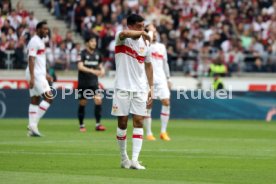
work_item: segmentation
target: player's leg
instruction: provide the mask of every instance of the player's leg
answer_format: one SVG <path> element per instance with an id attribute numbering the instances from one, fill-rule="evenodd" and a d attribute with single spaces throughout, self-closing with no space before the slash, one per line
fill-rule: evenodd
<path id="1" fill-rule="evenodd" d="M 37 116 L 38 111 L 38 107 L 40 100 L 40 96 L 36 96 L 34 95 L 32 96 L 31 97 L 31 101 L 29 105 L 29 116 L 28 131 L 28 135 L 30 136 L 39 137 L 40 135 L 40 134 L 37 127 L 38 127 Z M 31 95 L 32 95 L 31 89 L 30 91 Z"/>
<path id="2" fill-rule="evenodd" d="M 43 100 L 40 102 L 37 115 L 37 120 L 39 123 L 39 121 L 44 115 L 50 106 L 50 103 L 51 105 L 53 99 L 53 95 L 48 82 L 46 79 L 46 77 L 40 77 L 42 78 L 38 78 L 36 81 L 37 88 L 39 92 L 43 97 Z"/>
<path id="3" fill-rule="evenodd" d="M 46 113 L 52 102 L 52 98 L 53 96 L 51 91 L 49 91 L 45 92 L 42 96 L 43 96 L 43 100 L 40 102 L 37 115 L 37 120 L 39 123 L 39 121 L 44 115 Z"/>
<path id="4" fill-rule="evenodd" d="M 152 105 L 148 107 L 147 108 L 147 116 L 144 117 L 144 126 L 146 130 L 147 138 L 147 140 L 152 141 L 156 140 L 156 139 L 153 135 L 151 126 L 152 122 L 151 111 L 152 113 Z"/>
<path id="5" fill-rule="evenodd" d="M 167 131 L 167 127 L 170 115 L 170 99 L 168 98 L 164 99 L 162 99 L 161 102 L 162 104 L 160 117 L 161 121 L 161 131 L 160 138 L 163 140 L 168 141 L 170 140 L 170 136 L 169 138 Z"/>
<path id="6" fill-rule="evenodd" d="M 80 125 L 80 132 L 86 132 L 86 130 L 85 125 L 83 119 L 84 121 L 85 115 L 85 107 L 87 103 L 87 99 L 83 98 L 79 98 L 79 102 L 78 113 L 79 127 Z"/>
<path id="7" fill-rule="evenodd" d="M 40 96 L 32 96 L 31 99 L 31 103 L 29 105 L 29 125 L 32 126 L 37 126 L 36 118 L 38 109 L 38 107 L 40 100 Z"/>
<path id="8" fill-rule="evenodd" d="M 134 93 L 133 99 L 131 101 L 131 106 L 130 111 L 133 115 L 133 130 L 132 143 L 133 141 L 132 150 L 132 164 L 131 168 L 136 169 L 145 169 L 145 167 L 141 165 L 140 164 L 138 160 L 140 152 L 141 152 L 143 141 L 143 128 L 144 116 L 148 115 L 147 114 L 146 105 L 147 97 L 147 93 Z"/>
<path id="9" fill-rule="evenodd" d="M 117 140 L 119 147 L 121 155 L 121 167 L 124 168 L 130 168 L 131 162 L 130 164 L 129 158 L 127 152 L 127 128 L 128 116 L 118 116 L 118 120 L 117 135 Z"/>
<path id="10" fill-rule="evenodd" d="M 140 152 L 141 152 L 143 141 L 143 126 L 144 116 L 137 115 L 133 115 L 133 132 L 132 143 L 133 141 L 132 150 L 132 163 L 131 168 L 136 169 L 145 169 L 145 167 L 141 165 L 140 164 L 138 160 Z"/>
<path id="11" fill-rule="evenodd" d="M 121 167 L 129 169 L 131 164 L 131 163 L 127 154 L 127 125 L 129 112 L 130 104 L 129 96 L 129 92 L 117 90 L 115 90 L 114 93 L 113 97 L 112 112 L 111 114 L 118 117 L 118 124 L 116 136 L 121 155 Z"/>
<path id="12" fill-rule="evenodd" d="M 273 107 L 273 108 L 269 110 L 266 117 L 266 121 L 269 122 L 271 121 L 273 117 L 276 113 L 276 108 Z"/>
<path id="13" fill-rule="evenodd" d="M 153 134 L 152 131 L 152 119 L 151 115 L 152 111 L 152 107 L 153 103 L 152 105 L 147 107 L 147 116 L 145 116 L 144 121 L 144 126 L 146 130 L 147 138 L 146 136 L 147 140 L 152 141 L 156 140 L 156 139 Z M 155 85 L 154 88 L 154 94 L 153 92 L 154 96 L 152 98 L 155 100 L 159 98 L 159 90 L 158 86 Z"/>
<path id="14" fill-rule="evenodd" d="M 46 81 L 46 77 L 40 76 L 36 76 L 35 79 L 35 83 L 33 89 L 30 90 L 30 93 L 33 98 L 32 97 L 33 102 L 32 102 L 34 106 L 38 105 L 37 108 L 33 106 L 30 108 L 34 110 L 37 109 L 36 114 L 35 112 L 33 117 L 32 115 L 33 121 L 33 125 L 28 127 L 29 132 L 27 133 L 31 136 L 41 136 L 40 132 L 38 130 L 38 126 L 40 118 L 43 116 L 50 105 L 53 96 L 51 92 L 50 87 L 47 80 Z M 40 98 L 41 94 L 44 98 L 45 99 L 40 102 Z"/>
<path id="15" fill-rule="evenodd" d="M 101 123 L 102 106 L 102 98 L 100 94 L 96 94 L 94 97 L 95 109 L 94 107 L 95 113 L 94 111 L 96 122 L 96 131 L 105 131 L 106 129 Z"/>
<path id="16" fill-rule="evenodd" d="M 78 98 L 79 102 L 78 111 L 78 117 L 80 129 L 80 132 L 86 132 L 85 123 L 84 124 L 85 113 L 85 109 L 87 102 L 87 96 L 85 96 L 86 94 L 84 95 L 86 88 L 78 88 Z"/>

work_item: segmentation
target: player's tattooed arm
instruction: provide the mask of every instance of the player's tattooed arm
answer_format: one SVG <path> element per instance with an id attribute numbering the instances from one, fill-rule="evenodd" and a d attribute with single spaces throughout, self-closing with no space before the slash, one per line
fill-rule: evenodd
<path id="1" fill-rule="evenodd" d="M 89 68 L 84 66 L 83 62 L 78 62 L 78 70 L 83 72 L 93 74 L 97 76 L 100 76 L 101 75 L 101 71 L 99 70 Z"/>
<path id="2" fill-rule="evenodd" d="M 30 78 L 29 85 L 30 89 L 32 89 L 34 85 L 35 80 L 34 79 L 34 68 L 35 62 L 34 64 L 35 60 L 35 57 L 31 56 L 29 56 L 29 60 L 28 63 L 29 61 L 29 66 Z"/>
<path id="3" fill-rule="evenodd" d="M 148 40 L 150 43 L 150 38 L 148 34 L 146 33 L 148 32 L 142 31 L 129 30 L 126 30 L 122 31 L 119 35 L 120 40 L 123 40 L 127 38 L 137 39 L 142 36 L 145 39 L 143 40 Z"/>

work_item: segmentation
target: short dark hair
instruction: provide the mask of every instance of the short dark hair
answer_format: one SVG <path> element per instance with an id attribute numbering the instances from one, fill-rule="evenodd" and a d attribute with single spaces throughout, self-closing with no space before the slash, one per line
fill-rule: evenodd
<path id="1" fill-rule="evenodd" d="M 90 36 L 86 36 L 85 39 L 85 43 L 87 43 L 91 40 L 93 39 L 97 40 L 97 37 L 94 35 L 88 35 Z"/>
<path id="2" fill-rule="evenodd" d="M 138 22 L 143 22 L 145 19 L 141 16 L 137 14 L 130 14 L 127 18 L 127 25 L 133 25 L 137 23 Z"/>
<path id="3" fill-rule="evenodd" d="M 36 31 L 37 30 L 43 27 L 43 25 L 46 25 L 48 23 L 46 22 L 48 21 L 44 20 L 40 22 L 39 22 L 36 27 Z"/>

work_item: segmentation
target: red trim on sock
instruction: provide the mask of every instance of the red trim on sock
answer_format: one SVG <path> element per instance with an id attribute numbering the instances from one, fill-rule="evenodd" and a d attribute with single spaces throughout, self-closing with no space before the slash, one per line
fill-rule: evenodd
<path id="1" fill-rule="evenodd" d="M 161 113 L 161 115 L 165 116 L 169 116 L 170 114 L 165 113 Z"/>
<path id="2" fill-rule="evenodd" d="M 117 140 L 125 140 L 126 139 L 126 135 L 122 137 L 117 136 Z"/>
<path id="3" fill-rule="evenodd" d="M 46 111 L 47 109 L 40 106 L 39 107 L 41 110 Z"/>
<path id="4" fill-rule="evenodd" d="M 29 112 L 29 114 L 36 114 L 36 112 Z"/>
<path id="5" fill-rule="evenodd" d="M 141 135 L 133 134 L 133 137 L 131 138 L 143 139 L 143 135 Z"/>

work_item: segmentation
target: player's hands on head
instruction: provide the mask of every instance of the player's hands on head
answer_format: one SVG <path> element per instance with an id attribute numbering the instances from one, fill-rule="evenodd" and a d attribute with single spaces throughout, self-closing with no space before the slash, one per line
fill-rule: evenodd
<path id="1" fill-rule="evenodd" d="M 154 32 L 156 31 L 156 29 L 153 24 L 151 24 L 148 26 L 148 30 Z"/>
<path id="2" fill-rule="evenodd" d="M 147 39 L 150 43 L 151 39 L 147 32 L 143 31 L 142 36 L 145 42 Z"/>

